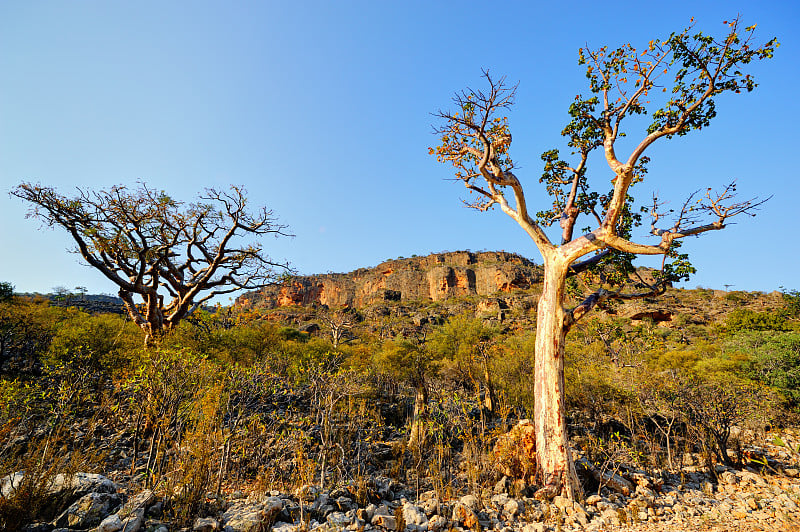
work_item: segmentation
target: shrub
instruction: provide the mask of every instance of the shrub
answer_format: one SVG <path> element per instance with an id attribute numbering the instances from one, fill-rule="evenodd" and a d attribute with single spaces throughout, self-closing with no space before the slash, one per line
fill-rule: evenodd
<path id="1" fill-rule="evenodd" d="M 747 309 L 736 309 L 727 316 L 724 326 L 725 331 L 730 334 L 745 330 L 768 331 L 784 331 L 788 330 L 785 317 L 778 312 L 769 311 L 759 312 Z"/>

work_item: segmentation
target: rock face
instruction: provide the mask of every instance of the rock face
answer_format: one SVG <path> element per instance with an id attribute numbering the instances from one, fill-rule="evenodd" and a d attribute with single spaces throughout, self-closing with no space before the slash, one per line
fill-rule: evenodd
<path id="1" fill-rule="evenodd" d="M 237 306 L 247 308 L 272 308 L 299 305 L 323 304 L 332 307 L 362 307 L 381 301 L 431 300 L 439 301 L 454 297 L 472 295 L 488 295 L 527 289 L 540 282 L 542 275 L 541 267 L 521 256 L 505 252 L 470 252 L 465 251 L 433 254 L 428 256 L 391 260 L 370 269 L 361 269 L 345 274 L 330 274 L 295 277 L 281 285 L 269 287 L 242 295 L 235 301 Z"/>

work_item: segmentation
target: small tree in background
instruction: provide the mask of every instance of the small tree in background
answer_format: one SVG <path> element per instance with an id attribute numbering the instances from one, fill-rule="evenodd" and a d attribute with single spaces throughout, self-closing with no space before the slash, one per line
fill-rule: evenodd
<path id="1" fill-rule="evenodd" d="M 263 208 L 254 214 L 248 213 L 246 193 L 236 186 L 224 191 L 209 189 L 194 203 L 186 205 L 170 197 L 163 191 L 152 190 L 142 183 L 136 191 L 120 186 L 94 192 L 78 190 L 78 196 L 68 197 L 59 194 L 52 188 L 24 182 L 10 193 L 34 205 L 28 216 L 39 218 L 50 226 L 62 226 L 77 243 L 77 252 L 91 265 L 119 287 L 119 294 L 131 319 L 146 333 L 146 344 L 175 327 L 179 322 L 212 297 L 242 289 L 259 289 L 277 278 L 277 273 L 287 269 L 288 265 L 272 261 L 264 255 L 261 245 L 241 243 L 241 236 L 285 235 L 283 226 L 276 223 L 272 211 Z M 144 302 L 141 306 L 133 299 L 136 295 Z"/>
<path id="2" fill-rule="evenodd" d="M 564 408 L 564 345 L 569 328 L 596 306 L 610 299 L 628 299 L 660 295 L 672 281 L 683 280 L 694 271 L 685 256 L 677 251 L 680 239 L 723 228 L 732 216 L 751 213 L 760 202 L 736 200 L 734 183 L 715 193 L 710 187 L 704 193 L 691 193 L 678 212 L 665 212 L 657 197 L 641 209 L 635 205 L 630 188 L 646 178 L 647 150 L 652 144 L 707 127 L 716 114 L 716 96 L 752 90 L 756 85 L 751 75 L 742 71 L 750 62 L 771 57 L 778 44 L 774 38 L 760 46 L 753 41 L 754 26 L 741 28 L 738 19 L 727 24 L 729 33 L 719 39 L 699 33 L 690 35 L 691 27 L 662 40 L 652 40 L 641 50 L 627 44 L 613 50 L 606 48 L 579 50 L 579 64 L 586 65 L 590 96 L 577 95 L 569 110 L 571 120 L 562 132 L 571 151 L 572 164 L 555 149 L 543 153 L 544 169 L 541 179 L 552 199 L 552 205 L 534 215 L 529 210 L 521 181 L 516 177 L 509 151 L 512 137 L 504 111 L 512 106 L 516 89 L 484 72 L 488 87 L 486 91 L 468 89 L 454 96 L 455 111 L 439 111 L 441 143 L 430 151 L 440 162 L 453 164 L 456 176 L 478 198 L 469 205 L 483 212 L 497 205 L 526 231 L 542 254 L 545 274 L 538 306 L 535 357 L 535 398 L 536 453 L 546 484 L 536 495 L 545 499 L 561 493 L 571 499 L 581 492 L 569 447 Z M 631 117 L 650 115 L 651 121 L 626 157 L 618 153 L 623 123 L 633 126 Z M 636 255 L 662 255 L 662 271 L 650 281 L 639 276 L 631 263 Z M 585 300 L 573 308 L 567 308 L 566 285 L 568 276 L 583 272 L 591 273 L 583 284 Z M 651 216 L 650 235 L 656 239 L 653 244 L 632 241 L 633 229 L 641 224 L 642 210 Z M 607 168 L 596 181 L 589 182 L 590 155 L 600 150 Z M 544 229 L 558 222 L 561 230 L 561 244 L 552 242 Z M 580 217 L 588 219 L 586 232 L 575 237 L 575 225 Z M 608 191 L 609 171 L 613 177 Z"/>
<path id="3" fill-rule="evenodd" d="M 0 282 L 0 303 L 11 300 L 13 297 L 14 292 L 13 291 L 13 285 L 8 282 Z"/>

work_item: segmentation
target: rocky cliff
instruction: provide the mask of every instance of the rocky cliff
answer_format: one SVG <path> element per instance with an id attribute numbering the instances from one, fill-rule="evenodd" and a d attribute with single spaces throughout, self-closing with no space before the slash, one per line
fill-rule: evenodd
<path id="1" fill-rule="evenodd" d="M 401 258 L 384 262 L 373 268 L 364 268 L 345 274 L 328 274 L 294 277 L 282 284 L 268 287 L 256 292 L 249 292 L 239 297 L 236 302 L 238 307 L 271 308 L 290 306 L 320 304 L 332 307 L 362 307 L 381 301 L 402 301 L 419 300 L 440 301 L 453 297 L 472 295 L 486 296 L 501 292 L 510 292 L 528 289 L 541 281 L 542 269 L 531 261 L 516 254 L 504 252 L 461 252 L 435 253 L 424 257 Z"/>

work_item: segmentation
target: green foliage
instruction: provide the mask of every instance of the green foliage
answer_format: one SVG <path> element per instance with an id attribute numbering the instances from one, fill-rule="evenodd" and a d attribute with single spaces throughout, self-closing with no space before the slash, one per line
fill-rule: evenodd
<path id="1" fill-rule="evenodd" d="M 535 332 L 527 331 L 508 336 L 499 345 L 499 351 L 492 359 L 492 374 L 496 380 L 498 386 L 503 392 L 510 405 L 525 413 L 527 417 L 532 417 L 534 410 L 534 380 L 530 377 L 534 374 L 535 364 Z"/>
<path id="2" fill-rule="evenodd" d="M 19 298 L 13 298 L 0 304 L 0 371 L 6 364 L 12 364 L 4 369 L 8 371 L 30 370 L 40 362 L 40 358 L 46 351 L 59 323 L 74 312 L 64 308 L 51 307 L 47 301 L 39 299 Z"/>
<path id="3" fill-rule="evenodd" d="M 117 315 L 105 314 L 94 316 L 80 312 L 76 312 L 60 323 L 51 341 L 46 354 L 45 361 L 50 364 L 69 364 L 97 369 L 113 370 L 128 366 L 130 353 L 141 346 L 141 332 L 130 322 Z"/>
<path id="4" fill-rule="evenodd" d="M 770 410 L 769 397 L 761 387 L 731 376 L 718 375 L 712 378 L 691 377 L 680 390 L 676 403 L 690 427 L 695 430 L 706 451 L 713 451 L 718 461 L 733 466 L 733 462 L 728 453 L 729 443 L 734 426 L 744 426 L 751 421 L 763 426 Z"/>
<path id="5" fill-rule="evenodd" d="M 489 326 L 482 320 L 462 314 L 450 318 L 447 322 L 432 333 L 428 341 L 428 348 L 435 358 L 443 361 L 443 371 L 451 378 L 457 380 L 477 380 L 481 372 L 480 367 L 490 345 L 499 332 L 496 328 Z"/>
<path id="6" fill-rule="evenodd" d="M 6 302 L 12 298 L 14 293 L 13 290 L 14 288 L 12 284 L 8 282 L 0 282 L 0 303 Z"/>
<path id="7" fill-rule="evenodd" d="M 374 364 L 380 371 L 389 375 L 394 379 L 411 384 L 413 386 L 419 386 L 428 378 L 432 377 L 438 365 L 431 351 L 419 343 L 410 341 L 401 337 L 391 341 L 384 342 L 380 350 L 375 353 L 373 360 Z"/>
<path id="8" fill-rule="evenodd" d="M 786 323 L 786 318 L 781 312 L 767 311 L 760 312 L 747 309 L 738 308 L 729 313 L 725 321 L 724 328 L 728 334 L 734 334 L 738 332 L 747 330 L 754 331 L 785 331 L 789 329 Z"/>
<path id="9" fill-rule="evenodd" d="M 800 333 L 792 332 L 757 331 L 752 330 L 740 332 L 726 339 L 726 348 L 734 352 L 742 353 L 748 361 L 742 374 L 753 380 L 776 388 L 786 399 L 791 407 L 800 409 Z"/>
<path id="10" fill-rule="evenodd" d="M 788 290 L 782 288 L 781 292 L 784 304 L 784 312 L 788 319 L 793 319 L 800 318 L 800 291 L 796 290 Z"/>

